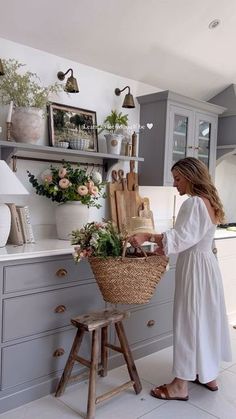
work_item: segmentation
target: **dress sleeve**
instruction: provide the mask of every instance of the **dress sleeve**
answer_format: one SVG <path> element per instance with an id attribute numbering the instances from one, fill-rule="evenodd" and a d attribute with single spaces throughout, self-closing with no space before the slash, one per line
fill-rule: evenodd
<path id="1" fill-rule="evenodd" d="M 179 253 L 193 246 L 197 243 L 203 238 L 205 234 L 212 224 L 208 213 L 202 198 L 195 196 L 187 199 L 182 205 L 178 214 L 174 228 L 167 231 L 163 234 L 163 245 L 164 251 L 166 255 Z"/>

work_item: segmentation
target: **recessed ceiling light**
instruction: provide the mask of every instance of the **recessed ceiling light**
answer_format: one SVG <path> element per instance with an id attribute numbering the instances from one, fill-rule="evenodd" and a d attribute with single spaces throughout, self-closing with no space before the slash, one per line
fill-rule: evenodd
<path id="1" fill-rule="evenodd" d="M 208 26 L 210 28 L 208 29 L 213 29 L 217 28 L 220 24 L 220 20 L 218 19 L 214 19 L 214 20 L 210 22 Z"/>

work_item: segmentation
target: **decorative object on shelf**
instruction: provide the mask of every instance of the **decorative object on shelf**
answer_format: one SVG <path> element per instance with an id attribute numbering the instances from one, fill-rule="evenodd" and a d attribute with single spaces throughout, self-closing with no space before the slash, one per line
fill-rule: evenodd
<path id="1" fill-rule="evenodd" d="M 65 105 L 55 103 L 51 103 L 48 107 L 49 139 L 51 146 L 55 146 L 60 141 L 83 140 L 89 140 L 89 146 L 85 149 L 88 151 L 98 151 L 97 133 L 97 129 L 96 112 L 84 109 L 81 109 Z"/>
<path id="2" fill-rule="evenodd" d="M 58 71 L 57 76 L 60 81 L 63 81 L 68 73 L 69 72 L 71 72 L 71 76 L 69 77 L 68 77 L 64 90 L 68 93 L 78 93 L 79 91 L 78 83 L 77 82 L 76 77 L 75 79 L 73 75 L 73 71 L 70 67 L 64 74 L 62 71 Z"/>
<path id="3" fill-rule="evenodd" d="M 141 247 L 138 252 L 132 253 L 127 253 L 128 239 L 118 233 L 111 222 L 107 222 L 99 223 L 93 222 L 87 224 L 81 229 L 72 232 L 72 245 L 75 245 L 74 258 L 77 262 L 86 257 L 88 258 L 96 280 L 105 301 L 114 304 L 118 303 L 127 304 L 140 304 L 147 303 L 153 295 L 155 289 L 166 269 L 168 262 L 168 257 L 151 254 L 147 255 Z"/>
<path id="4" fill-rule="evenodd" d="M 69 142 L 70 148 L 78 150 L 88 150 L 90 144 L 90 140 L 88 139 L 80 138 L 82 139 L 73 139 L 69 140 Z"/>
<path id="5" fill-rule="evenodd" d="M 6 75 L 5 74 L 5 73 L 2 61 L 0 58 L 0 76 Z"/>
<path id="6" fill-rule="evenodd" d="M 5 69 L 5 73 L 0 79 L 0 102 L 5 105 L 10 104 L 7 121 L 8 129 L 8 140 L 10 137 L 15 141 L 27 143 L 34 143 L 38 141 L 42 135 L 43 123 L 42 116 L 47 103 L 49 95 L 52 93 L 59 93 L 62 89 L 62 85 L 55 83 L 46 87 L 41 86 L 39 77 L 34 72 L 26 71 L 23 75 L 21 71 L 23 66 L 25 65 L 14 59 L 2 60 Z"/>
<path id="7" fill-rule="evenodd" d="M 36 190 L 37 194 L 45 196 L 53 201 L 62 204 L 56 207 L 56 222 L 58 238 L 61 239 L 69 240 L 71 231 L 82 227 L 88 220 L 88 208 L 92 206 L 98 208 L 100 208 L 99 198 L 105 198 L 107 194 L 103 193 L 104 185 L 97 176 L 97 182 L 95 182 L 95 176 L 87 174 L 86 170 L 80 168 L 78 163 L 77 168 L 73 168 L 71 164 L 65 161 L 61 167 L 53 167 L 51 164 L 50 168 L 42 173 L 40 184 L 35 176 L 28 171 L 29 181 Z"/>
<path id="8" fill-rule="evenodd" d="M 126 89 L 128 89 L 128 93 L 125 95 L 125 99 L 124 99 L 122 107 L 125 108 L 135 108 L 135 106 L 133 96 L 130 92 L 130 88 L 131 87 L 127 86 L 122 89 L 116 88 L 115 90 L 115 94 L 118 96 L 120 96 L 121 92 L 122 92 Z"/>
<path id="9" fill-rule="evenodd" d="M 2 181 L 0 183 L 0 195 L 26 195 L 29 193 L 16 176 L 11 170 L 8 166 L 4 160 L 0 160 L 0 173 Z M 5 247 L 10 232 L 11 220 L 11 213 L 9 208 L 6 204 L 2 203 L 0 205 L 0 247 Z"/>
<path id="10" fill-rule="evenodd" d="M 110 114 L 106 117 L 103 123 L 100 127 L 100 129 L 99 133 L 103 132 L 105 130 L 109 132 L 108 134 L 104 134 L 105 138 L 106 138 L 107 148 L 107 152 L 110 154 L 120 154 L 122 141 L 124 137 L 118 130 L 119 130 L 123 127 L 127 127 L 128 125 L 128 114 L 122 114 L 122 112 L 119 112 L 115 110 L 112 110 Z"/>
<path id="11" fill-rule="evenodd" d="M 60 141 L 54 146 L 61 148 L 65 148 L 66 150 L 69 146 L 69 142 L 67 141 L 62 141 L 64 140 Z"/>

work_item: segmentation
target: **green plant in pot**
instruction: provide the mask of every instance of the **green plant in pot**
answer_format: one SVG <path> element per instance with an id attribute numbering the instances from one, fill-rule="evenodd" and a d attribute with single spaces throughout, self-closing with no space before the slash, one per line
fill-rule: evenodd
<path id="1" fill-rule="evenodd" d="M 105 134 L 104 134 L 107 144 L 107 152 L 110 154 L 120 154 L 122 140 L 123 138 L 123 134 L 121 133 L 122 129 L 123 128 L 128 126 L 128 114 L 122 114 L 122 112 L 119 112 L 115 110 L 112 110 L 110 114 L 104 119 L 104 122 L 99 133 L 103 132 L 105 130 L 109 133 Z"/>
<path id="2" fill-rule="evenodd" d="M 5 72 L 3 76 L 0 77 L 0 102 L 4 105 L 9 105 L 11 110 L 14 105 L 14 109 L 11 116 L 11 111 L 9 110 L 7 121 L 12 122 L 11 133 L 11 138 L 19 142 L 25 142 L 34 143 L 38 141 L 42 134 L 43 126 L 43 118 L 50 93 L 58 93 L 63 90 L 63 86 L 59 83 L 55 83 L 46 87 L 41 86 L 40 80 L 36 73 L 33 73 L 29 71 L 22 71 L 25 65 L 14 59 L 2 60 Z"/>

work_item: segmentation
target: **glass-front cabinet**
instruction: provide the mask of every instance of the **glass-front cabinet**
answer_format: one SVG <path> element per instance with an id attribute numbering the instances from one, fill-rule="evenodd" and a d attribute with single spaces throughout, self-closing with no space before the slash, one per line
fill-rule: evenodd
<path id="1" fill-rule="evenodd" d="M 173 184 L 171 169 L 174 163 L 183 158 L 188 157 L 195 157 L 199 159 L 207 165 L 212 176 L 214 176 L 216 157 L 218 115 L 222 113 L 225 108 L 205 102 L 183 96 L 168 90 L 161 92 L 155 93 L 137 98 L 140 105 L 140 125 L 139 152 L 144 158 L 144 162 L 139 164 L 139 184 L 145 186 L 169 186 Z"/>

